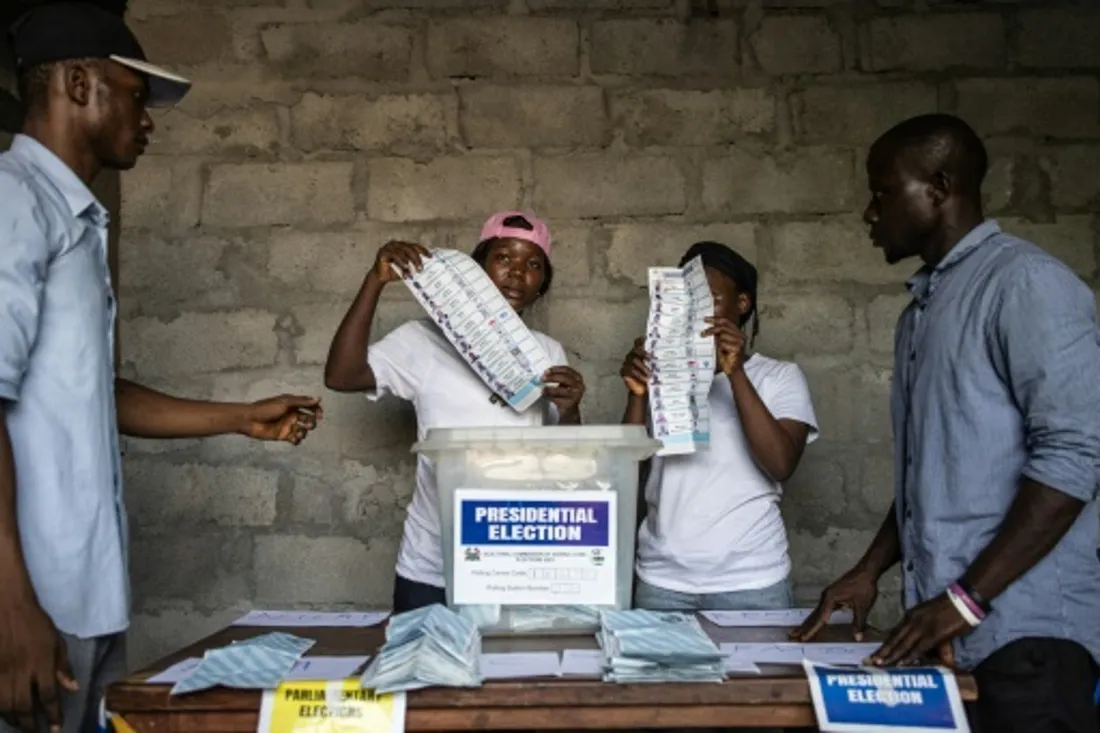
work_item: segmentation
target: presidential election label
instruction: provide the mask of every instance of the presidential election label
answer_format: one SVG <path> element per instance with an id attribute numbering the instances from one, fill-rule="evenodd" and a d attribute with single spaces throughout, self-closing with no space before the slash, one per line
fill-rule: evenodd
<path id="1" fill-rule="evenodd" d="M 803 664 L 809 681 L 811 694 L 819 729 L 826 732 L 847 733 L 874 731 L 905 731 L 909 733 L 942 733 L 946 731 L 970 732 L 956 680 L 951 670 L 937 666 L 882 669 L 865 667 L 825 665 L 804 660 Z"/>
<path id="2" fill-rule="evenodd" d="M 406 701 L 405 692 L 380 695 L 371 690 L 362 688 L 357 678 L 338 681 L 324 681 L 284 683 L 274 690 L 264 691 L 257 733 L 403 733 L 405 726 Z"/>
<path id="3" fill-rule="evenodd" d="M 453 571 L 453 597 L 456 604 L 553 605 L 562 604 L 609 605 L 616 601 L 616 493 L 603 491 L 511 490 L 466 489 L 456 490 Z"/>

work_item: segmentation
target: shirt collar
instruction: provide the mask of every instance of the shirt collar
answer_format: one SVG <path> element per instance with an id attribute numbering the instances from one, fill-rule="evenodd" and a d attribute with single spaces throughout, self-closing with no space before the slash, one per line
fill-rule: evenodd
<path id="1" fill-rule="evenodd" d="M 939 277 L 944 272 L 960 262 L 972 253 L 983 243 L 1001 230 L 997 221 L 992 219 L 987 219 L 973 229 L 955 244 L 943 259 L 934 267 L 926 265 L 916 272 L 906 283 L 907 287 L 913 295 L 919 298 L 926 294 L 932 280 Z"/>
<path id="2" fill-rule="evenodd" d="M 90 210 L 94 220 L 105 222 L 107 217 L 106 210 L 85 183 L 54 153 L 35 139 L 25 134 L 15 134 L 9 150 L 30 164 L 49 180 L 65 200 L 74 216 L 78 218 Z"/>

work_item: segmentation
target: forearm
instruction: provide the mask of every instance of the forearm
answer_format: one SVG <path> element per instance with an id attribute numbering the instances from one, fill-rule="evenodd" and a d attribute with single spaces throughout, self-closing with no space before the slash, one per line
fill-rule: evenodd
<path id="1" fill-rule="evenodd" d="M 964 574 L 963 579 L 979 594 L 987 600 L 995 598 L 1017 579 L 1031 569 L 1051 551 L 1076 521 L 1086 504 L 1062 492 L 1029 479 L 1024 479 L 999 531 Z"/>
<path id="2" fill-rule="evenodd" d="M 802 454 L 805 442 L 797 443 L 786 429 L 771 413 L 749 380 L 743 369 L 738 369 L 729 377 L 734 399 L 751 455 L 758 467 L 766 473 L 773 481 L 784 482 L 794 473 Z"/>
<path id="3" fill-rule="evenodd" d="M 367 359 L 371 328 L 378 301 L 384 285 L 372 272 L 367 275 L 355 300 L 342 320 L 331 344 L 325 367 L 325 384 L 329 389 L 348 392 L 367 391 L 376 388 L 375 377 Z"/>
<path id="4" fill-rule="evenodd" d="M 622 425 L 646 425 L 646 420 L 647 400 L 645 395 L 638 395 L 630 391 L 628 394 L 628 400 L 622 420 Z"/>
<path id="5" fill-rule="evenodd" d="M 901 551 L 895 504 L 892 503 L 888 512 L 871 544 L 857 564 L 857 568 L 869 573 L 876 578 L 881 577 L 884 573 L 901 560 Z"/>
<path id="6" fill-rule="evenodd" d="M 34 596 L 33 589 L 23 556 L 16 512 L 16 477 L 14 461 L 9 435 L 7 431 L 3 404 L 0 402 L 0 578 L 5 579 L 5 595 L 11 593 L 10 599 L 22 601 Z"/>
<path id="7" fill-rule="evenodd" d="M 239 403 L 220 403 L 176 398 L 123 379 L 117 379 L 115 383 L 116 406 L 119 432 L 124 435 L 142 438 L 196 438 L 235 433 L 246 434 L 248 425 L 246 405 Z"/>

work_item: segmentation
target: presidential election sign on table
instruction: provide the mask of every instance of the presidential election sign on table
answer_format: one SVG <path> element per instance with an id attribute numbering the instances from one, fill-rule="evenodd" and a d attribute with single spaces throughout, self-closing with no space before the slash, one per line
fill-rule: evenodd
<path id="1" fill-rule="evenodd" d="M 455 516 L 458 526 L 454 534 L 454 601 L 458 604 L 567 604 L 608 605 L 615 603 L 616 573 L 616 493 L 600 491 L 507 490 L 460 489 L 455 492 Z"/>
<path id="2" fill-rule="evenodd" d="M 956 681 L 949 669 L 938 667 L 921 667 L 881 669 L 820 664 L 805 660 L 803 664 L 808 678 L 815 712 L 820 730 L 830 733 L 848 733 L 876 731 L 904 731 L 908 733 L 943 733 L 947 731 L 970 732 Z"/>

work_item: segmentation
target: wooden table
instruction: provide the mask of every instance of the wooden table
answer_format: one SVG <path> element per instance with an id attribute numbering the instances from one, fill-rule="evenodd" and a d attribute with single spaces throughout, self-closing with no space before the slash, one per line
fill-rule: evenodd
<path id="1" fill-rule="evenodd" d="M 407 697 L 406 731 L 635 729 L 658 728 L 816 727 L 804 670 L 797 666 L 761 665 L 762 675 L 732 677 L 723 683 L 657 683 L 624 685 L 579 678 L 487 682 L 479 689 L 436 688 L 410 692 Z M 143 681 L 184 658 L 201 657 L 205 650 L 279 629 L 317 640 L 308 655 L 372 655 L 384 639 L 382 625 L 370 628 L 283 628 L 229 627 L 163 659 L 107 690 L 107 709 L 122 716 L 139 733 L 253 733 L 257 729 L 261 692 L 217 689 L 171 698 L 168 685 L 149 685 Z M 593 636 L 485 638 L 482 643 L 484 652 L 533 651 L 597 648 Z M 772 628 L 721 628 L 699 619 L 715 642 L 786 641 L 788 630 Z M 977 699 L 973 678 L 960 674 L 958 680 L 964 701 Z M 847 627 L 828 627 L 820 641 L 850 641 Z"/>

